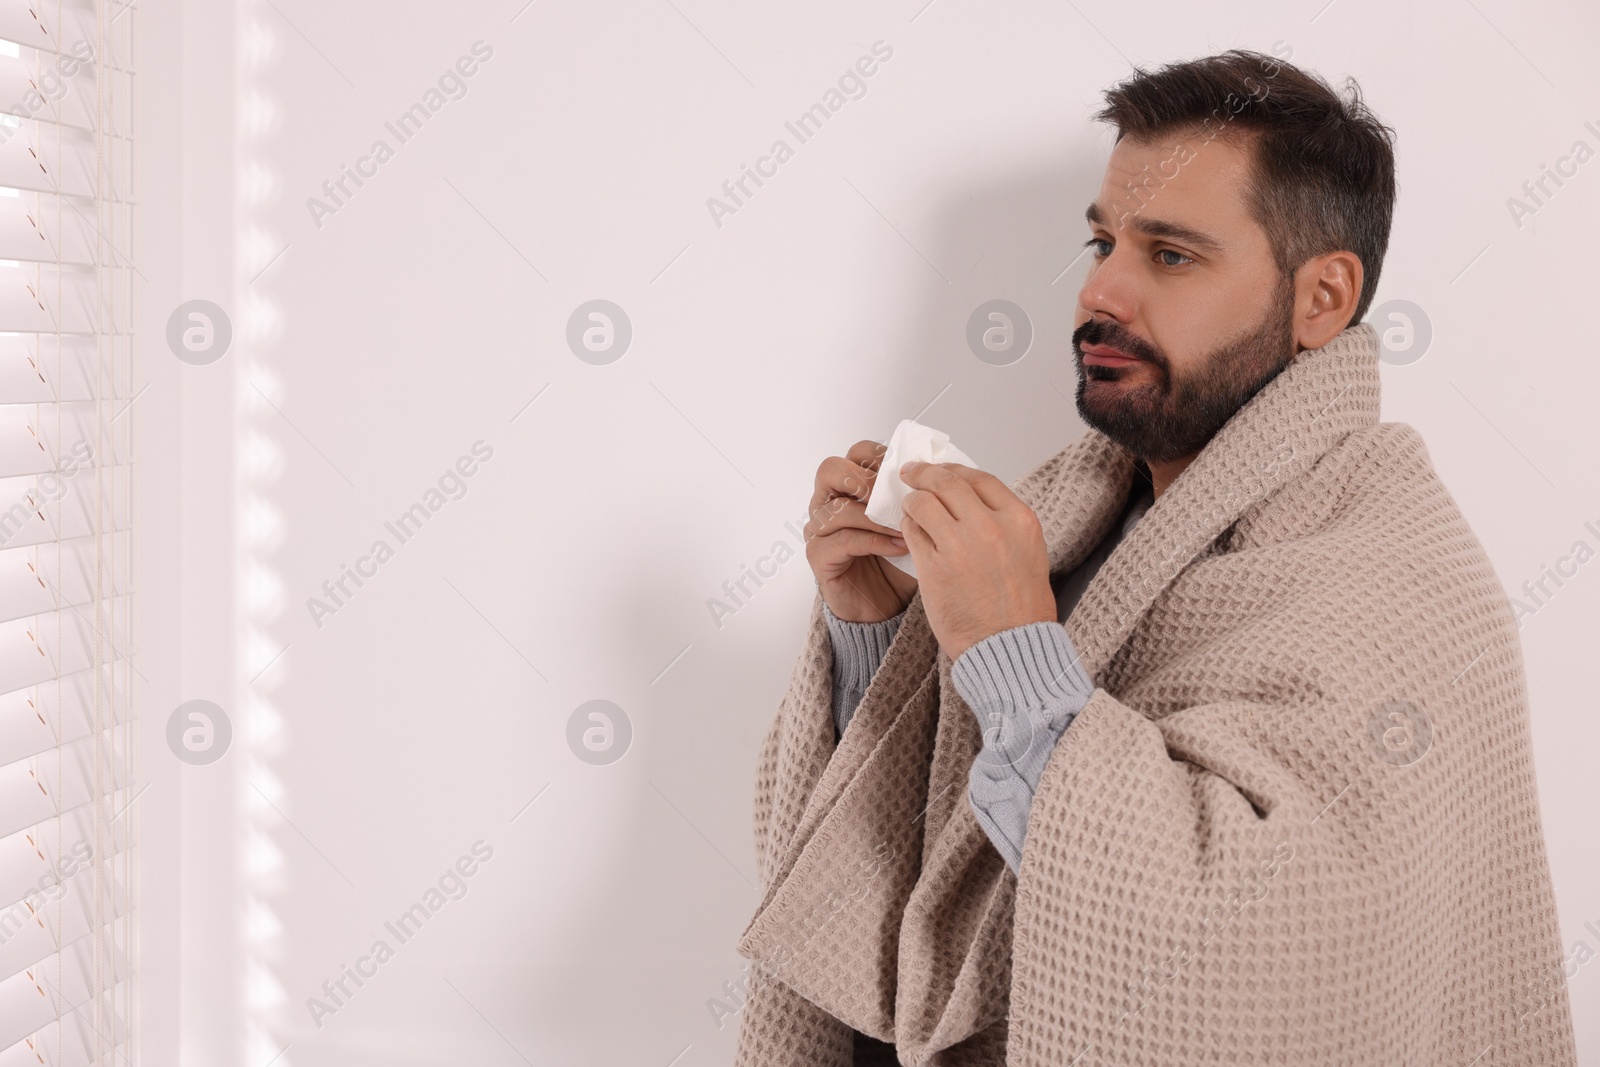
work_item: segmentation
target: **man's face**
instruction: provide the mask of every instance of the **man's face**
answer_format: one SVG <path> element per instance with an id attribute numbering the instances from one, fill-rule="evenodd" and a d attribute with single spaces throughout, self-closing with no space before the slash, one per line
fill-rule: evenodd
<path id="1" fill-rule="evenodd" d="M 1251 169 L 1246 142 L 1206 138 L 1203 132 L 1175 132 L 1145 143 L 1125 137 L 1113 149 L 1098 198 L 1088 211 L 1094 260 L 1079 294 L 1072 341 L 1079 376 L 1077 407 L 1085 421 L 1147 462 L 1165 463 L 1195 454 L 1247 400 L 1283 368 L 1294 355 L 1294 282 L 1279 275 L 1265 230 L 1249 214 L 1244 191 Z"/>

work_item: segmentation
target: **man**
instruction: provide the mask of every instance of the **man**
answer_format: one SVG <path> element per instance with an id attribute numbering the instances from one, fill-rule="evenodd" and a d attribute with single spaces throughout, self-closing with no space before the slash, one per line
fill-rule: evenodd
<path id="1" fill-rule="evenodd" d="M 1526 689 L 1514 618 L 1492 568 L 1410 427 L 1380 422 L 1376 332 L 1365 323 L 1387 242 L 1395 188 L 1391 131 L 1317 77 L 1261 54 L 1237 51 L 1138 74 L 1110 91 L 1100 116 L 1119 132 L 1088 220 L 1094 259 L 1078 297 L 1073 344 L 1086 435 L 1011 486 L 961 464 L 907 465 L 903 529 L 897 534 L 863 516 L 883 447 L 866 441 L 819 466 L 806 552 L 819 585 L 808 638 L 760 756 L 754 821 L 764 896 L 738 948 L 754 961 L 737 1054 L 739 1064 L 1557 1064 L 1575 1062 L 1561 954 L 1530 758 Z M 917 579 L 882 561 L 910 552 Z"/>

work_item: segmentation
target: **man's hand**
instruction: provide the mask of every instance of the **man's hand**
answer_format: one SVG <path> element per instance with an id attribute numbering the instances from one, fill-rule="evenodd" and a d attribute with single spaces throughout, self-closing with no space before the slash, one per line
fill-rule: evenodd
<path id="1" fill-rule="evenodd" d="M 1057 621 L 1055 597 L 1049 579 L 1048 551 L 1037 515 L 997 477 L 964 465 L 909 462 L 901 467 L 901 478 L 913 491 L 904 498 L 902 529 L 916 567 L 929 623 L 942 649 L 954 660 L 977 642 L 1002 631 L 1037 621 Z"/>
<path id="2" fill-rule="evenodd" d="M 881 555 L 907 555 L 908 549 L 896 531 L 865 518 L 865 510 L 886 445 L 868 440 L 856 443 L 844 457 L 829 457 L 819 466 L 804 533 L 807 558 L 828 608 L 843 621 L 878 623 L 903 611 L 917 590 L 917 579 L 882 561 Z"/>

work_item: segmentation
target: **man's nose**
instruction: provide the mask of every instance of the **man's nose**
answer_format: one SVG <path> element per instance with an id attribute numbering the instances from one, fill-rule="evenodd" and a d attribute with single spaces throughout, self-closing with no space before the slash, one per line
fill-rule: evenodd
<path id="1" fill-rule="evenodd" d="M 1132 321 L 1136 313 L 1139 301 L 1137 272 L 1132 269 L 1130 254 L 1119 246 L 1092 268 L 1081 287 L 1078 299 L 1079 307 L 1094 317 L 1105 317 L 1124 324 Z"/>

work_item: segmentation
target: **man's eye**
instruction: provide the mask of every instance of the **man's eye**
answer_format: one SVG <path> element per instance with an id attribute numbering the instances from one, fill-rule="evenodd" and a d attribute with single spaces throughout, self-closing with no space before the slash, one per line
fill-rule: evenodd
<path id="1" fill-rule="evenodd" d="M 1110 254 L 1111 248 L 1111 242 L 1107 239 L 1091 237 L 1084 245 L 1094 247 L 1093 255 L 1097 258 L 1104 258 Z M 1105 246 L 1103 250 L 1099 246 Z"/>
<path id="2" fill-rule="evenodd" d="M 1192 262 L 1192 259 L 1172 249 L 1163 249 L 1158 251 L 1157 255 L 1161 257 L 1175 256 L 1180 262 L 1176 262 L 1163 258 L 1161 261 L 1165 266 L 1174 267 L 1182 266 L 1185 262 Z"/>

